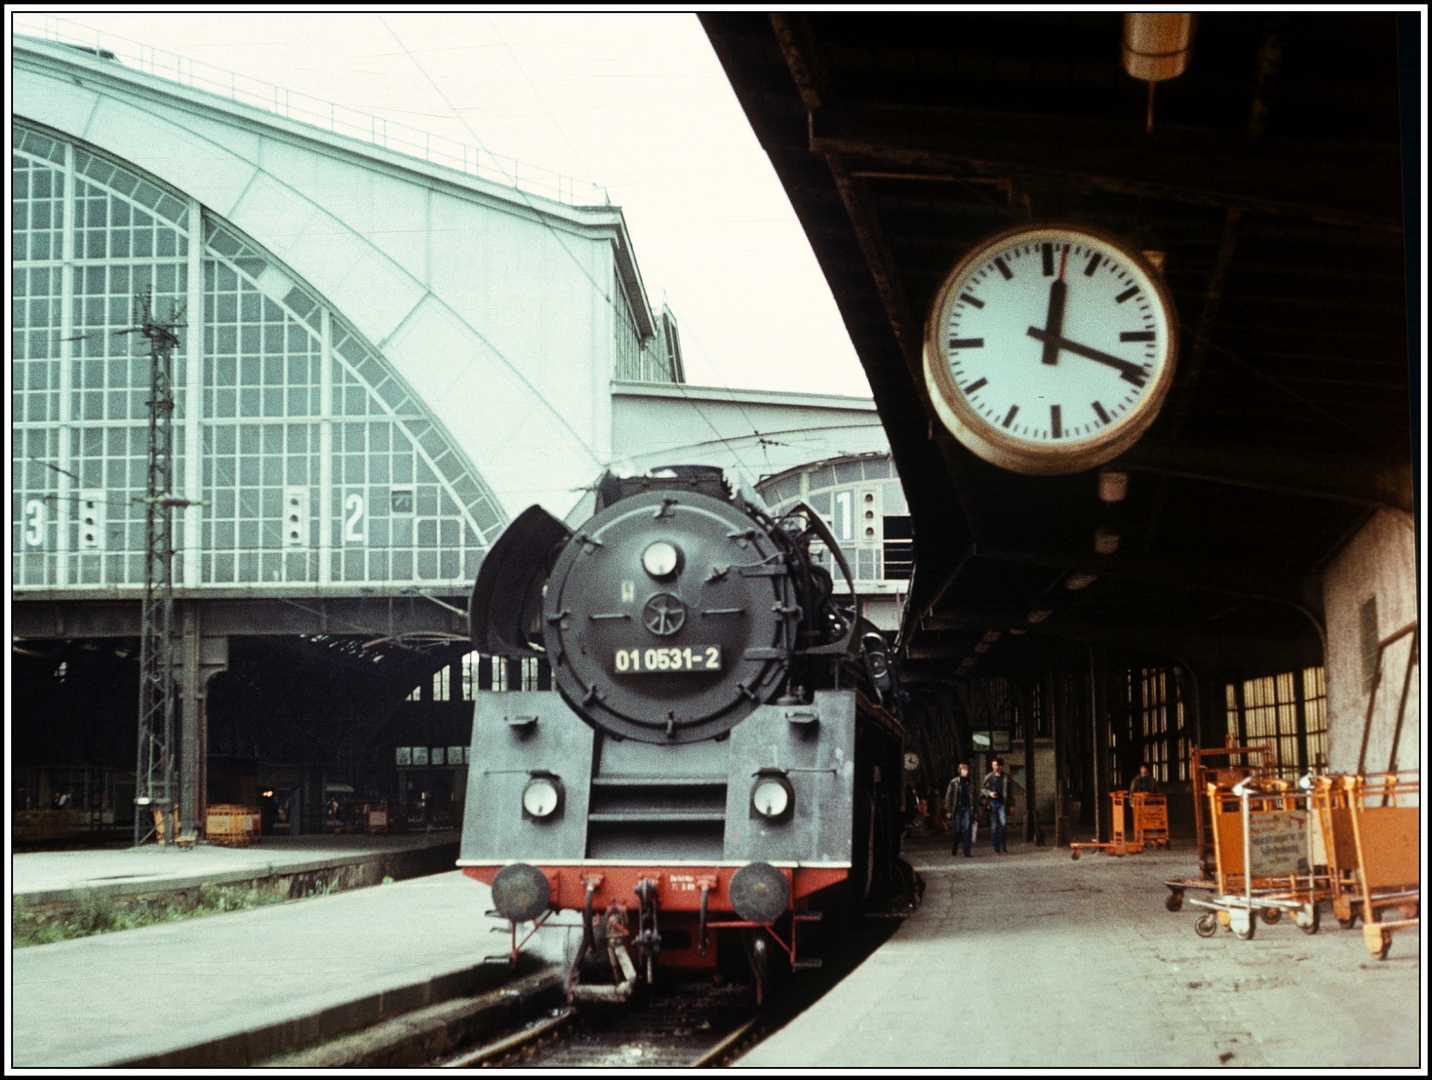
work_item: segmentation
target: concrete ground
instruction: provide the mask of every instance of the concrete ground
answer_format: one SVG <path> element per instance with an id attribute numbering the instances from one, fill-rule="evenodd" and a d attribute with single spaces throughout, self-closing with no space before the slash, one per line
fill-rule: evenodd
<path id="1" fill-rule="evenodd" d="M 491 930 L 507 923 L 484 916 L 491 906 L 489 889 L 456 871 L 273 906 L 14 950 L 11 956 L 12 1066 L 22 1068 L 93 1068 L 158 1057 L 195 1046 L 216 1046 L 215 1066 L 231 1065 L 267 1054 L 224 1044 L 262 1030 L 266 1053 L 276 1053 L 342 1027 L 346 1011 L 387 1013 L 382 997 L 422 996 L 430 987 L 468 972 L 487 955 L 506 952 L 510 938 Z M 527 951 L 556 962 L 575 948 L 578 930 L 544 930 Z M 154 866 L 183 863 L 196 853 L 158 853 Z"/>
<path id="2" fill-rule="evenodd" d="M 1011 842 L 1008 856 L 995 856 L 986 841 L 972 858 L 951 858 L 946 837 L 907 840 L 907 855 L 927 882 L 923 905 L 884 946 L 816 1005 L 735 1063 L 738 1069 L 809 1068 L 1090 1068 L 1426 1068 L 1420 930 L 1398 932 L 1385 962 L 1370 957 L 1359 928 L 1343 932 L 1325 909 L 1320 932 L 1305 935 L 1287 917 L 1243 942 L 1227 931 L 1205 940 L 1192 931 L 1198 908 L 1166 911 L 1164 879 L 1197 875 L 1193 844 L 1176 841 L 1172 850 L 1118 858 L 1094 852 L 1072 862 L 1067 851 Z"/>

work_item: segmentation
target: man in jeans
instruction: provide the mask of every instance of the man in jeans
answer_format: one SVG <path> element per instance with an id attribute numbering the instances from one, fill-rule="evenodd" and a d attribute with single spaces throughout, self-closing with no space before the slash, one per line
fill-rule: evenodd
<path id="1" fill-rule="evenodd" d="M 973 784 L 968 764 L 962 762 L 959 766 L 959 773 L 950 782 L 945 797 L 945 808 L 952 822 L 952 855 L 957 855 L 962 842 L 965 857 L 971 857 L 971 835 L 974 819 Z"/>
<path id="2" fill-rule="evenodd" d="M 992 771 L 984 780 L 982 791 L 983 797 L 989 808 L 990 822 L 993 846 L 996 853 L 1003 854 L 1007 853 L 1006 839 L 1008 806 L 1012 799 L 1011 780 L 1003 770 L 1003 762 L 996 757 L 992 762 Z"/>

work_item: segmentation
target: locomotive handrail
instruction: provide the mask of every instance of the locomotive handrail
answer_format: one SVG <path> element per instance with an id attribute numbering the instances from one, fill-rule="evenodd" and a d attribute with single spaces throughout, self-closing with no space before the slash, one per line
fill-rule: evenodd
<path id="1" fill-rule="evenodd" d="M 793 507 L 793 511 L 804 511 L 809 522 L 808 526 L 827 547 L 840 567 L 854 601 L 857 594 L 852 573 L 839 545 L 818 513 L 808 503 L 801 501 Z M 795 655 L 822 655 L 855 654 L 855 634 L 859 620 L 853 617 L 849 622 L 844 637 L 837 642 L 795 651 Z"/>

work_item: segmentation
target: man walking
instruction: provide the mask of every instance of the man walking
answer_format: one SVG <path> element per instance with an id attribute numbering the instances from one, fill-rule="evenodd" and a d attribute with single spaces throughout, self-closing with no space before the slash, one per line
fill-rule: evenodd
<path id="1" fill-rule="evenodd" d="M 958 854 L 962 842 L 965 857 L 971 857 L 971 836 L 974 818 L 973 784 L 968 764 L 962 762 L 959 766 L 959 772 L 950 782 L 945 795 L 945 808 L 952 822 L 952 855 Z"/>
<path id="2" fill-rule="evenodd" d="M 1006 840 L 1008 807 L 1012 796 L 1010 778 L 1003 772 L 1003 762 L 996 757 L 992 762 L 992 771 L 984 780 L 982 794 L 989 808 L 992 841 L 995 852 L 1001 854 L 1007 854 Z"/>

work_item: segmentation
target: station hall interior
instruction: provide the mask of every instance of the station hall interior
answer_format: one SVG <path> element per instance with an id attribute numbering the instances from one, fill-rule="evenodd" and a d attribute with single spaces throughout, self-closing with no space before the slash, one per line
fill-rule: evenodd
<path id="1" fill-rule="evenodd" d="M 153 831 L 134 801 L 155 782 L 137 714 L 155 640 L 172 640 L 172 712 L 145 729 L 171 762 L 177 832 L 202 837 L 210 804 L 262 805 L 266 830 L 299 835 L 345 827 L 350 807 L 378 803 L 411 829 L 459 826 L 477 694 L 553 687 L 546 661 L 498 659 L 472 650 L 466 607 L 483 554 L 531 502 L 572 525 L 587 519 L 601 474 L 716 465 L 778 515 L 807 502 L 847 553 L 861 610 L 895 645 L 914 791 L 936 800 L 959 762 L 1005 758 L 1028 806 L 1011 828 L 1054 844 L 1109 831 L 1108 797 L 1147 764 L 1169 795 L 1173 828 L 1192 833 L 1193 749 L 1261 742 L 1285 773 L 1420 769 L 1421 305 L 1408 229 L 1406 77 L 1392 13 L 1203 13 L 1185 71 L 1153 86 L 1119 68 L 1120 13 L 964 14 L 951 38 L 945 16 L 709 12 L 701 24 L 809 239 L 869 379 L 872 398 L 688 385 L 677 310 L 648 294 L 622 210 L 591 184 L 525 167 L 519 180 L 486 150 L 399 138 L 397 131 L 164 64 L 156 51 L 13 36 L 10 768 L 14 842 L 120 841 Z M 941 425 L 921 368 L 925 317 L 950 266 L 990 233 L 1053 218 L 1124 236 L 1157 266 L 1182 323 L 1178 371 L 1146 435 L 1107 462 L 1066 475 L 1023 475 L 982 460 Z M 153 574 L 166 548 L 174 602 L 167 636 L 145 588 Z M 154 469 L 166 469 L 170 533 L 150 530 Z M 173 418 L 159 437 L 150 418 L 161 363 Z"/>

